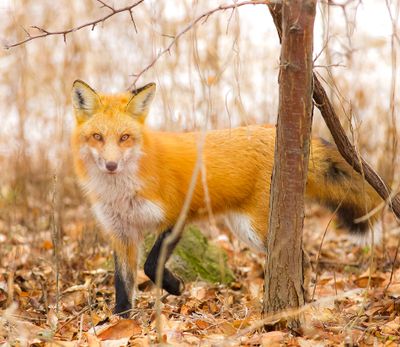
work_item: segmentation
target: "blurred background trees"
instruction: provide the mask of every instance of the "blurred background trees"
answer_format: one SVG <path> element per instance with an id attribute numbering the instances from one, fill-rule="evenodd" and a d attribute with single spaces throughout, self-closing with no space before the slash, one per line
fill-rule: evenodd
<path id="1" fill-rule="evenodd" d="M 69 101 L 71 84 L 76 77 L 86 80 L 100 91 L 115 92 L 126 89 L 134 80 L 134 76 L 147 66 L 153 59 L 186 25 L 203 12 L 217 6 L 212 2 L 190 2 L 177 0 L 169 2 L 144 2 L 133 9 L 137 33 L 128 12 L 117 14 L 102 23 L 67 35 L 64 42 L 63 36 L 53 36 L 35 40 L 18 47 L 1 51 L 0 60 L 2 64 L 1 85 L 2 124 L 0 135 L 0 152 L 3 159 L 9 156 L 21 158 L 23 165 L 16 170 L 6 170 L 9 175 L 14 171 L 21 175 L 31 171 L 45 173 L 47 164 L 52 170 L 67 161 L 69 130 L 73 123 Z M 242 6 L 236 11 L 219 12 L 202 21 L 178 41 L 176 45 L 139 79 L 138 86 L 154 80 L 158 86 L 158 95 L 149 120 L 150 126 L 176 130 L 188 130 L 197 128 L 207 120 L 210 128 L 233 126 L 255 123 L 275 122 L 278 96 L 277 79 L 279 55 L 279 44 L 265 6 Z M 324 76 L 343 122 L 354 129 L 355 141 L 373 162 L 380 163 L 382 175 L 392 176 L 397 164 L 396 115 L 398 104 L 397 91 L 399 82 L 396 76 L 398 62 L 397 45 L 398 5 L 396 1 L 376 2 L 347 1 L 345 6 L 328 6 L 322 1 L 318 6 L 315 49 L 317 71 Z M 11 1 L 3 0 L 0 8 L 2 45 L 12 44 L 26 38 L 28 32 L 32 35 L 40 33 L 33 25 L 51 31 L 70 29 L 104 16 L 111 11 L 98 1 Z M 326 136 L 327 131 L 317 115 L 313 132 Z M 116 9 L 129 5 L 131 1 L 117 1 Z M 371 19 L 377 24 L 372 28 Z"/>

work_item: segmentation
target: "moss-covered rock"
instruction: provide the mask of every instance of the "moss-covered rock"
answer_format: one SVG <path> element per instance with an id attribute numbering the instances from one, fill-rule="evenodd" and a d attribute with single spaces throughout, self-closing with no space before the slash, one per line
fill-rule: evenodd
<path id="1" fill-rule="evenodd" d="M 171 257 L 167 263 L 167 267 L 186 282 L 201 280 L 211 283 L 220 283 L 229 284 L 235 279 L 231 269 L 227 266 L 227 256 L 224 250 L 209 242 L 207 238 L 203 235 L 199 229 L 193 226 L 189 226 L 183 233 L 180 241 L 176 247 Z M 146 239 L 144 245 L 144 254 L 147 255 L 155 241 L 155 236 L 149 235 Z M 144 263 L 144 259 L 141 261 Z"/>

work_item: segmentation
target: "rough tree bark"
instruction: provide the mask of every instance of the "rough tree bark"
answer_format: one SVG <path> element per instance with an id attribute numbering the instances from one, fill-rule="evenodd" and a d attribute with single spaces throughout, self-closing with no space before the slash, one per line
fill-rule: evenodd
<path id="1" fill-rule="evenodd" d="M 299 307 L 305 304 L 303 285 L 303 269 L 302 236 L 304 213 L 304 194 L 307 175 L 312 118 L 313 42 L 313 29 L 315 14 L 316 0 L 284 0 L 282 6 L 282 45 L 280 61 L 279 88 L 279 104 L 276 143 L 275 144 L 275 161 L 271 186 L 269 230 L 267 241 L 267 251 L 264 302 L 264 314 L 275 313 L 286 309 Z M 279 328 L 288 323 L 291 327 L 296 328 L 300 325 L 298 317 L 294 317 L 287 321 L 279 321 Z"/>

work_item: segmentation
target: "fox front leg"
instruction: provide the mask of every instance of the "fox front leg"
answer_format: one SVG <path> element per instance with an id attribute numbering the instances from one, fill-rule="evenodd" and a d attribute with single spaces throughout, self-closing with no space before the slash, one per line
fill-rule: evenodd
<path id="1" fill-rule="evenodd" d="M 119 258 L 116 252 L 114 252 L 114 261 L 115 265 L 114 276 L 114 282 L 116 302 L 114 310 L 114 313 L 119 315 L 125 318 L 129 318 L 129 312 L 132 308 L 132 297 L 134 282 L 134 278 L 133 271 L 126 266 Z"/>
<path id="2" fill-rule="evenodd" d="M 144 271 L 147 276 L 156 284 L 156 276 L 161 250 L 166 238 L 172 233 L 172 229 L 170 228 L 160 234 L 157 239 L 150 252 L 144 265 Z M 167 250 L 165 262 L 161 265 L 165 268 L 164 269 L 162 281 L 162 288 L 166 290 L 169 293 L 175 295 L 181 295 L 184 288 L 184 284 L 182 280 L 176 276 L 169 270 L 165 266 L 166 261 L 168 260 L 177 244 L 179 242 L 180 236 L 175 241 L 167 246 Z"/>
<path id="3" fill-rule="evenodd" d="M 125 318 L 129 317 L 132 307 L 133 293 L 136 277 L 137 255 L 137 251 L 136 246 L 117 241 L 118 242 L 114 242 L 114 261 L 115 265 L 114 276 L 114 282 L 116 302 L 114 310 L 114 313 L 119 315 Z"/>

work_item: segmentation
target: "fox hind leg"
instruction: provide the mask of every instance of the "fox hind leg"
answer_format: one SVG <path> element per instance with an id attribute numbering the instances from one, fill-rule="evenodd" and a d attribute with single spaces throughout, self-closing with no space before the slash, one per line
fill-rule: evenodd
<path id="1" fill-rule="evenodd" d="M 156 276 L 161 250 L 166 238 L 172 233 L 172 227 L 163 232 L 159 235 L 150 252 L 145 262 L 144 267 L 144 272 L 155 284 L 156 280 Z M 175 295 L 181 295 L 184 288 L 184 284 L 182 280 L 176 276 L 169 270 L 165 266 L 166 261 L 168 260 L 179 241 L 180 237 L 178 237 L 174 242 L 168 245 L 167 250 L 166 258 L 164 264 L 163 263 L 164 270 L 162 282 L 162 288 L 166 290 L 169 293 Z"/>

